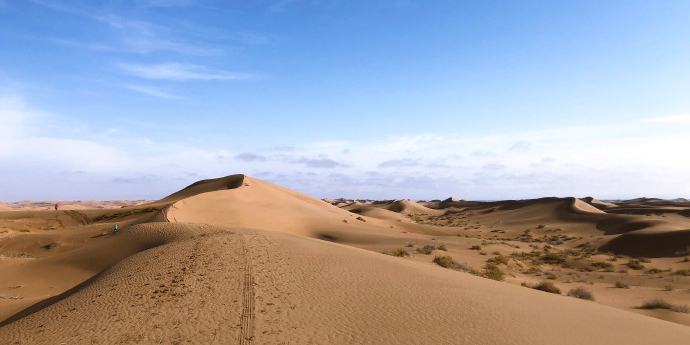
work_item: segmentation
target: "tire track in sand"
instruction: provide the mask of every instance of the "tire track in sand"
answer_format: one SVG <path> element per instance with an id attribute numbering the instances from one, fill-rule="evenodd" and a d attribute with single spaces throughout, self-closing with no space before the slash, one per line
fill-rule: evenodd
<path id="1" fill-rule="evenodd" d="M 241 318 L 241 327 L 239 344 L 251 344 L 254 337 L 254 322 L 255 318 L 254 311 L 254 285 L 252 271 L 251 258 L 245 242 L 244 245 L 244 256 L 245 260 L 243 286 L 243 308 Z"/>

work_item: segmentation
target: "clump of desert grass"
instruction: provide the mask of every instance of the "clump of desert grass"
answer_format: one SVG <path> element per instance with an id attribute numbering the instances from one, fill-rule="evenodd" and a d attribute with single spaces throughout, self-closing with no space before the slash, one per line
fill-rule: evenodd
<path id="1" fill-rule="evenodd" d="M 645 268 L 645 267 L 641 262 L 640 260 L 632 259 L 627 263 L 627 265 L 628 267 L 634 270 L 641 270 Z"/>
<path id="2" fill-rule="evenodd" d="M 417 249 L 417 252 L 421 254 L 425 254 L 427 255 L 432 253 L 436 248 L 435 246 L 431 245 L 425 245 L 424 247 L 420 248 Z"/>
<path id="3" fill-rule="evenodd" d="M 505 276 L 505 273 L 495 264 L 490 262 L 486 264 L 484 268 L 484 272 L 483 276 L 487 278 L 499 281 L 503 280 Z"/>
<path id="4" fill-rule="evenodd" d="M 398 257 L 403 257 L 408 256 L 408 252 L 403 248 L 399 248 L 394 250 L 391 252 L 391 255 Z"/>
<path id="5" fill-rule="evenodd" d="M 487 260 L 490 263 L 494 263 L 492 264 L 498 265 L 502 264 L 507 265 L 508 263 L 508 258 L 500 254 L 496 256 Z"/>
<path id="6" fill-rule="evenodd" d="M 442 267 L 449 268 L 462 268 L 462 265 L 460 264 L 456 261 L 450 256 L 446 255 L 442 256 L 435 256 L 433 260 L 433 262 Z"/>
<path id="7" fill-rule="evenodd" d="M 623 283 L 619 281 L 617 281 L 614 285 L 615 288 L 619 288 L 628 289 L 630 288 L 629 285 Z"/>
<path id="8" fill-rule="evenodd" d="M 682 305 L 672 304 L 660 298 L 656 298 L 651 300 L 644 302 L 640 308 L 645 309 L 667 309 L 676 312 L 686 313 L 690 313 L 690 307 L 687 305 Z"/>
<path id="9" fill-rule="evenodd" d="M 543 291 L 556 294 L 560 294 L 561 292 L 562 291 L 551 282 L 547 281 L 543 281 L 535 285 L 531 285 L 531 286 L 526 283 L 522 283 L 522 286 L 529 287 L 536 290 Z"/>
<path id="10" fill-rule="evenodd" d="M 592 293 L 589 291 L 581 287 L 577 287 L 570 290 L 567 294 L 569 296 L 587 300 L 594 301 L 594 297 Z"/>

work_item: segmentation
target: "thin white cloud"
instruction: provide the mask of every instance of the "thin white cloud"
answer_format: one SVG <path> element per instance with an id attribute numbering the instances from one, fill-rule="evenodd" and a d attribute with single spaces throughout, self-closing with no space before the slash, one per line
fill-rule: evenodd
<path id="1" fill-rule="evenodd" d="M 122 71 L 130 75 L 146 79 L 173 80 L 177 81 L 232 80 L 245 80 L 254 78 L 253 75 L 242 73 L 236 73 L 222 70 L 210 69 L 203 66 L 189 64 L 173 63 L 166 63 L 150 65 L 134 64 L 123 63 L 117 65 Z"/>
<path id="2" fill-rule="evenodd" d="M 683 114 L 685 115 L 681 115 L 669 116 L 661 117 L 645 119 L 644 121 L 649 122 L 670 123 L 690 123 L 690 114 Z"/>
<path id="3" fill-rule="evenodd" d="M 139 85 L 127 85 L 125 87 L 133 91 L 147 95 L 155 97 L 169 99 L 173 99 L 180 98 L 179 96 L 151 87 Z"/>

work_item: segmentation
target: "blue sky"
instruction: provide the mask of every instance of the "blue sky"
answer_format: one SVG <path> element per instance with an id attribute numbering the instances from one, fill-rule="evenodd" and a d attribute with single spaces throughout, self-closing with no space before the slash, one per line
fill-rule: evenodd
<path id="1" fill-rule="evenodd" d="M 0 0 L 0 200 L 160 198 L 200 179 L 243 173 L 318 197 L 496 199 L 591 195 L 599 198 L 690 197 L 690 161 L 687 157 L 690 140 L 690 3 L 686 1 L 363 1 L 354 0 L 212 1 L 160 0 L 120 1 L 58 1 Z"/>

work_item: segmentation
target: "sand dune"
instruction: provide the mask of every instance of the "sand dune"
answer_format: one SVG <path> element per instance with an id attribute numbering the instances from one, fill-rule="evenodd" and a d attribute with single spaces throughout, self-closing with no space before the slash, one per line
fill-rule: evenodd
<path id="1" fill-rule="evenodd" d="M 549 198 L 488 203 L 450 200 L 422 205 L 408 200 L 351 204 L 341 208 L 303 194 L 239 174 L 223 178 L 201 181 L 158 201 L 111 210 L 2 212 L 0 219 L 6 230 L 0 237 L 0 296 L 18 296 L 0 300 L 0 338 L 10 344 L 125 344 L 148 343 L 236 344 L 410 344 L 433 343 L 462 344 L 685 344 L 690 337 L 690 315 L 671 312 L 634 309 L 638 299 L 656 295 L 660 279 L 631 273 L 600 272 L 610 278 L 590 284 L 566 281 L 567 273 L 602 258 L 594 251 L 582 250 L 562 267 L 543 263 L 534 267 L 564 274 L 553 281 L 562 287 L 584 285 L 598 296 L 597 303 L 520 287 L 519 281 L 532 281 L 528 262 L 515 256 L 502 268 L 510 274 L 504 283 L 437 266 L 430 261 L 436 255 L 449 255 L 479 269 L 487 258 L 469 247 L 473 245 L 508 256 L 508 251 L 537 249 L 538 253 L 587 248 L 623 252 L 632 248 L 648 256 L 665 256 L 654 263 L 682 269 L 684 263 L 667 252 L 675 244 L 688 243 L 687 223 L 681 215 L 670 218 L 608 213 L 576 198 Z M 678 288 L 665 294 L 674 302 L 687 298 L 688 277 L 666 275 Z M 627 276 L 642 285 L 619 292 L 609 292 L 613 280 Z M 379 253 L 406 245 L 413 257 L 396 257 Z M 435 249 L 432 255 L 417 254 L 415 249 L 427 244 L 447 246 L 446 252 Z M 119 233 L 112 233 L 115 222 L 121 226 Z"/>

